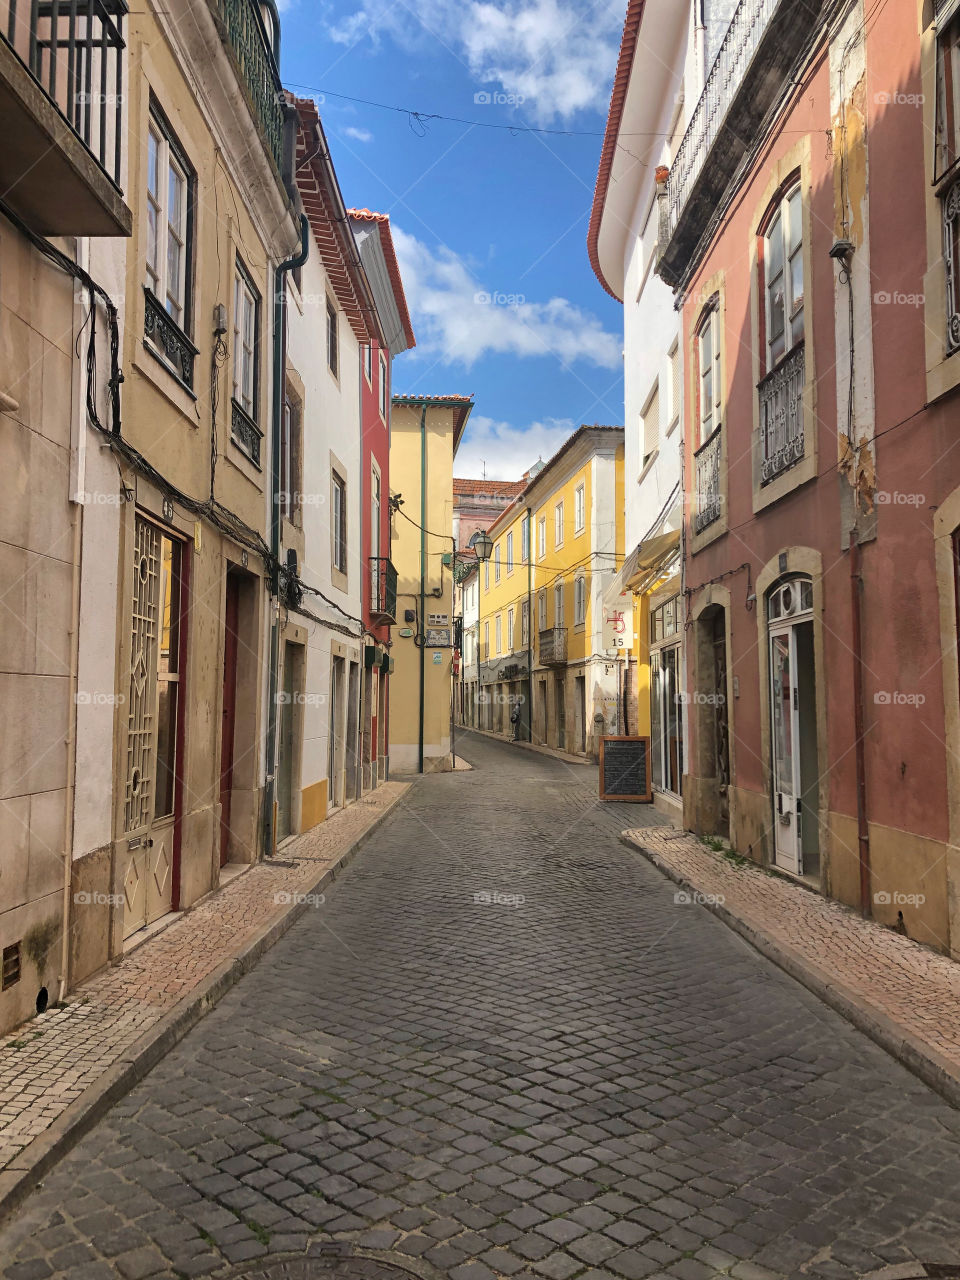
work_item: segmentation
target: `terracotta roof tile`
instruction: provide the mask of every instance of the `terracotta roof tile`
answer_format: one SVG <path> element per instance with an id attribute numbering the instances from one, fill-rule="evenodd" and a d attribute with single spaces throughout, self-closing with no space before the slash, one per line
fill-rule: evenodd
<path id="1" fill-rule="evenodd" d="M 415 347 L 416 342 L 406 300 L 392 236 L 389 215 L 378 213 L 364 208 L 347 210 L 349 216 L 356 221 L 374 222 L 378 224 L 381 244 L 396 302 L 407 340 L 410 348 Z"/>

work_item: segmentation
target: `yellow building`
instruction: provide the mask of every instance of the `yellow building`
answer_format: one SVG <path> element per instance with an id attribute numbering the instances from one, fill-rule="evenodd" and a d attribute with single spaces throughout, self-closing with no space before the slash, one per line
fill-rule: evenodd
<path id="1" fill-rule="evenodd" d="M 580 755 L 596 755 L 600 735 L 623 732 L 623 682 L 632 635 L 631 619 L 607 617 L 602 593 L 623 563 L 624 433 L 622 427 L 581 426 L 545 466 L 534 472 L 524 491 L 487 531 L 493 543 L 491 558 L 481 567 L 479 616 L 481 728 L 507 733 L 515 707 L 520 709 L 519 737 Z"/>
<path id="2" fill-rule="evenodd" d="M 453 461 L 474 403 L 468 396 L 394 397 L 390 449 L 391 502 L 393 506 L 391 556 L 398 574 L 397 623 L 393 652 L 395 668 L 390 680 L 390 770 L 399 773 L 444 771 L 452 767 L 451 734 L 451 704 L 454 608 Z"/>

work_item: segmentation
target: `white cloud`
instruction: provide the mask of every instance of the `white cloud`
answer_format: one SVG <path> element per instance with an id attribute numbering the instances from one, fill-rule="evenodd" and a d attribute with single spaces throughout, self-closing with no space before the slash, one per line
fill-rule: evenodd
<path id="1" fill-rule="evenodd" d="M 370 143 L 373 139 L 373 134 L 369 131 L 363 128 L 348 126 L 343 129 L 343 133 L 348 137 L 362 143 Z"/>
<path id="2" fill-rule="evenodd" d="M 482 416 L 474 415 L 469 419 L 465 436 L 458 451 L 454 466 L 455 473 L 458 477 L 516 481 L 540 458 L 546 463 L 578 426 L 573 420 L 550 418 L 520 428 Z"/>
<path id="3" fill-rule="evenodd" d="M 404 48 L 440 43 L 463 62 L 480 89 L 494 85 L 513 100 L 501 104 L 501 111 L 517 105 L 521 114 L 541 122 L 568 118 L 585 109 L 606 110 L 623 19 L 623 0 L 601 0 L 586 9 L 581 0 L 418 0 L 414 6 L 390 0 L 355 0 L 357 10 L 328 29 L 333 39 L 348 45 L 367 37 L 376 42 L 386 35 Z M 482 101 L 475 105 L 472 94 L 467 107 L 486 109 Z"/>
<path id="4" fill-rule="evenodd" d="M 487 354 L 555 358 L 565 365 L 580 361 L 611 370 L 621 367 L 622 338 L 605 330 L 597 317 L 559 296 L 537 303 L 509 290 L 509 282 L 478 282 L 462 259 L 444 246 L 434 251 L 394 225 L 393 235 L 420 355 L 469 368 Z"/>

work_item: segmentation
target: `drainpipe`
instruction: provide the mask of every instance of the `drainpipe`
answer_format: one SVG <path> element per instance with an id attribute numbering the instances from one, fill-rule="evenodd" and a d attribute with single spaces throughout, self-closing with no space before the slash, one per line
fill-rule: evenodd
<path id="1" fill-rule="evenodd" d="M 532 518 L 532 509 L 528 504 L 527 508 L 528 540 L 527 556 L 528 568 L 527 599 L 528 609 L 528 643 L 527 647 L 528 667 L 527 692 L 528 700 L 528 740 L 532 745 L 533 739 L 532 727 L 533 707 L 533 680 L 532 637 L 534 621 L 532 589 L 532 576 L 534 533 Z"/>
<path id="2" fill-rule="evenodd" d="M 82 537 L 82 521 L 83 505 L 77 502 L 74 509 L 71 602 L 70 654 L 69 673 L 70 705 L 66 746 L 67 768 L 65 795 L 65 832 L 61 956 L 57 1001 L 62 1004 L 68 989 L 73 846 L 74 842 L 76 776 L 77 772 L 77 689 L 78 683 Z M 91 324 L 97 320 L 93 315 Z"/>
<path id="3" fill-rule="evenodd" d="M 425 698 L 425 596 L 426 522 L 426 482 L 427 468 L 426 445 L 426 420 L 427 406 L 425 401 L 422 406 L 421 425 L 421 502 L 420 525 L 421 536 L 420 559 L 419 637 L 420 641 L 419 684 L 419 745 L 418 750 L 419 772 L 424 773 L 424 720 Z"/>
<path id="4" fill-rule="evenodd" d="M 861 552 L 855 528 L 850 534 L 850 561 L 852 616 L 852 644 L 854 675 L 855 751 L 857 790 L 858 853 L 860 878 L 860 912 L 865 918 L 872 915 L 870 853 L 866 782 L 862 632 L 862 591 Z"/>
<path id="5" fill-rule="evenodd" d="M 286 327 L 285 275 L 306 263 L 309 253 L 310 224 L 305 214 L 300 214 L 301 251 L 277 266 L 274 277 L 273 356 L 273 404 L 271 438 L 270 506 L 271 542 L 270 593 L 273 611 L 270 644 L 268 686 L 265 793 L 262 826 L 262 856 L 271 856 L 274 850 L 275 823 L 277 720 L 277 686 L 279 671 L 280 624 L 279 619 L 279 562 L 281 547 L 281 518 L 278 497 L 280 482 L 280 458 L 284 404 L 284 358 Z"/>

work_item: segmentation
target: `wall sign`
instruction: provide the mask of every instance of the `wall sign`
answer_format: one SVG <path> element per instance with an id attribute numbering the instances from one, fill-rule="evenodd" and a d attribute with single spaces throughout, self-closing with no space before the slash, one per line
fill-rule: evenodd
<path id="1" fill-rule="evenodd" d="M 599 777 L 600 787 L 600 800 L 605 801 L 652 803 L 650 759 L 650 738 L 618 736 L 605 736 L 600 739 Z"/>
<path id="2" fill-rule="evenodd" d="M 430 628 L 426 633 L 425 643 L 427 648 L 443 648 L 450 647 L 450 629 Z"/>

